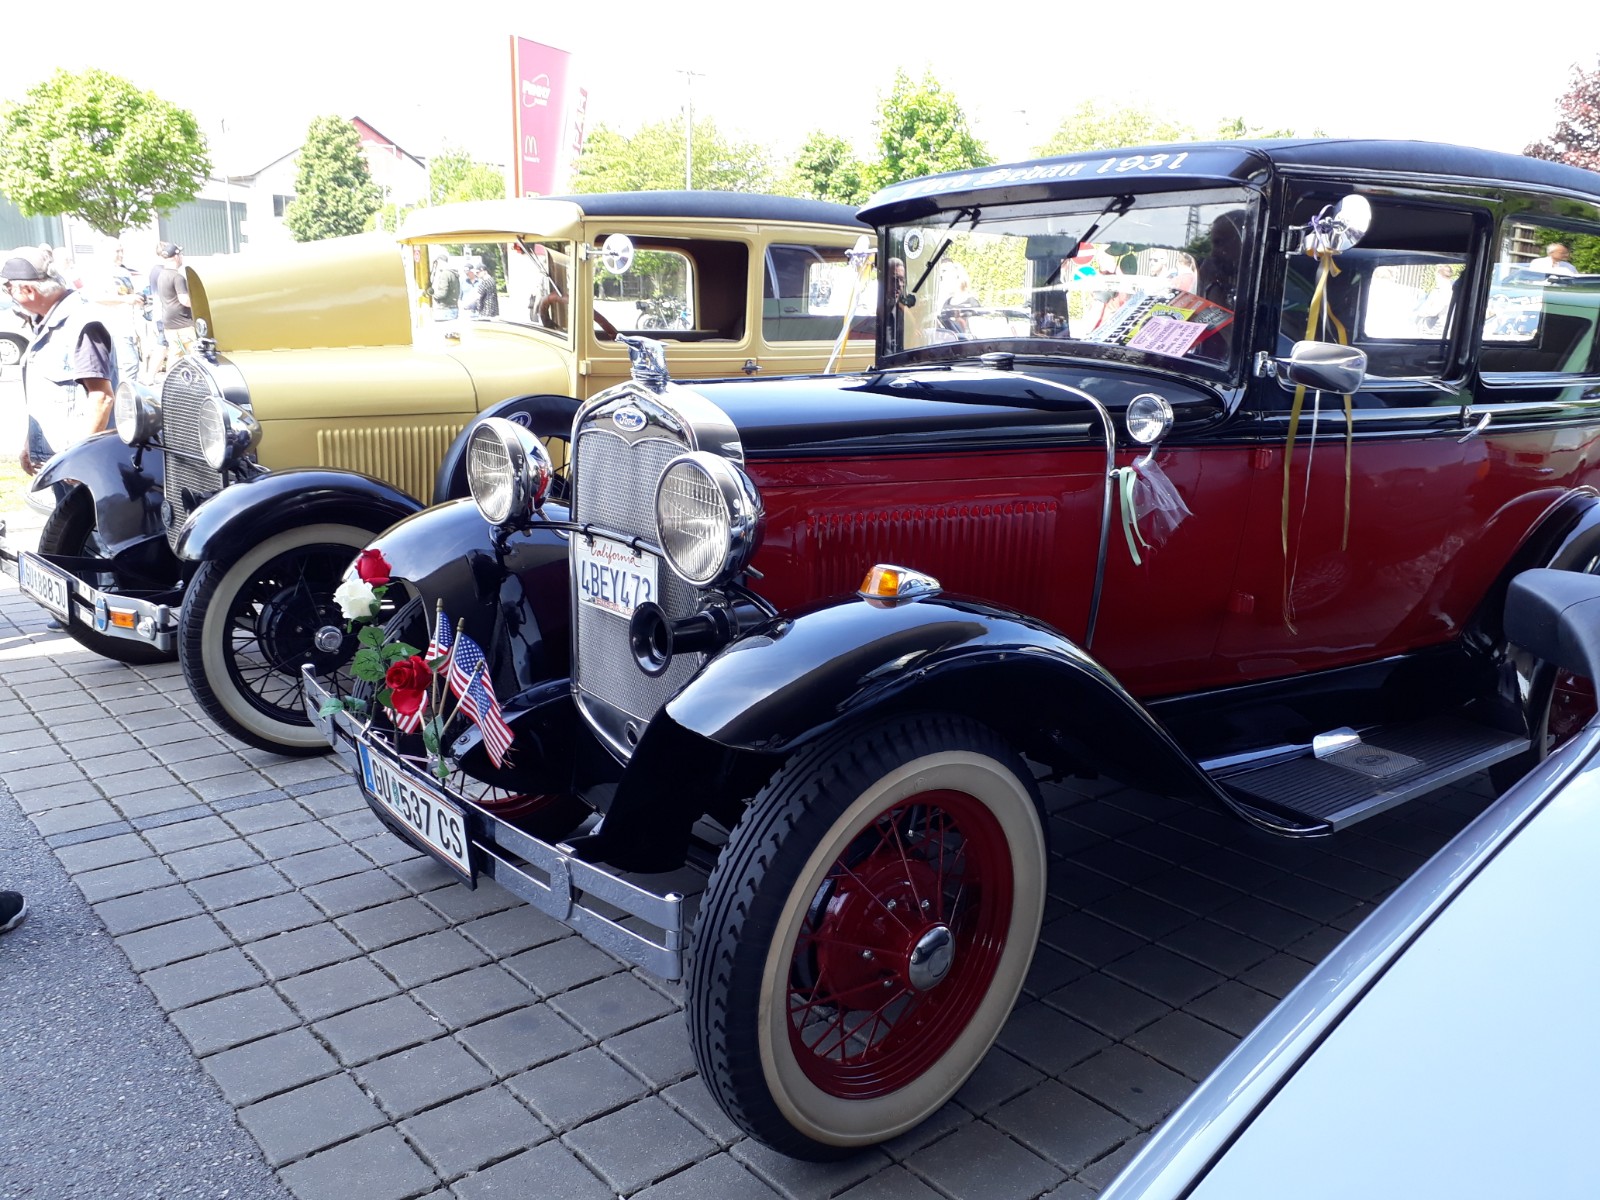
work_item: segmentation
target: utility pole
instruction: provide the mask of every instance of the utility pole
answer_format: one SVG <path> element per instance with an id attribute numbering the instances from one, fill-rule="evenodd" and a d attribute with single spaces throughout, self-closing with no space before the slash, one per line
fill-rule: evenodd
<path id="1" fill-rule="evenodd" d="M 686 80 L 685 158 L 685 190 L 693 190 L 692 175 L 692 130 L 693 126 L 692 79 L 698 77 L 704 78 L 705 74 L 686 69 L 680 69 L 676 72 L 685 76 Z"/>

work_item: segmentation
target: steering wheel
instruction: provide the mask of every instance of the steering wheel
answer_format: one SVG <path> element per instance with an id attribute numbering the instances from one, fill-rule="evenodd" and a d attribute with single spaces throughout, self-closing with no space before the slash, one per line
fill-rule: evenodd
<path id="1" fill-rule="evenodd" d="M 617 327 L 596 309 L 593 313 L 593 318 L 599 334 L 600 340 L 609 341 L 615 341 L 618 335 Z"/>

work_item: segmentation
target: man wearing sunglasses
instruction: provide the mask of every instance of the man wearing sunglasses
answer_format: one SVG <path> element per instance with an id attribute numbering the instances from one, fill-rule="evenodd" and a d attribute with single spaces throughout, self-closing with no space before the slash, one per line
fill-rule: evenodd
<path id="1" fill-rule="evenodd" d="M 0 265 L 0 283 L 15 305 L 33 318 L 33 337 L 21 363 L 29 430 L 19 457 L 24 472 L 34 476 L 56 452 L 109 425 L 118 372 L 111 338 L 93 303 L 52 276 L 49 259 L 35 247 L 19 247 Z"/>

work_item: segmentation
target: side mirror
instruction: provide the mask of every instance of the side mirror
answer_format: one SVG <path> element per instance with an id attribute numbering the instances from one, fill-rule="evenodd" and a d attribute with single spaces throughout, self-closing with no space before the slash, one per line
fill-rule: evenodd
<path id="1" fill-rule="evenodd" d="M 611 234 L 603 241 L 601 249 L 601 264 L 608 272 L 618 275 L 626 274 L 632 268 L 635 252 L 634 244 L 628 236 L 623 234 Z"/>
<path id="2" fill-rule="evenodd" d="M 1358 193 L 1345 196 L 1335 205 L 1327 206 L 1309 221 L 1303 244 L 1304 251 L 1309 254 L 1330 252 L 1336 255 L 1359 244 L 1369 229 L 1372 221 L 1372 209 L 1369 201 Z"/>
<path id="3" fill-rule="evenodd" d="M 1364 381 L 1367 362 L 1366 352 L 1356 348 L 1322 341 L 1300 341 L 1294 345 L 1288 358 L 1274 360 L 1274 374 L 1280 385 L 1288 391 L 1303 386 L 1309 389 L 1344 394 L 1356 393 Z"/>

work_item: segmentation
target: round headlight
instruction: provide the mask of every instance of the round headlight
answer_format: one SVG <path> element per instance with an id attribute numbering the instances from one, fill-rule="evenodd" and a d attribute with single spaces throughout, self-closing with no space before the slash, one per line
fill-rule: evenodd
<path id="1" fill-rule="evenodd" d="M 727 459 L 707 452 L 692 452 L 670 461 L 656 488 L 656 517 L 660 544 L 672 569 L 692 585 L 704 586 L 723 581 L 742 569 L 753 553 L 758 540 L 762 511 L 758 494 L 748 477 Z"/>
<path id="2" fill-rule="evenodd" d="M 221 470 L 228 460 L 228 434 L 226 417 L 220 400 L 213 396 L 206 399 L 200 406 L 197 417 L 197 435 L 203 457 L 212 468 Z"/>
<path id="3" fill-rule="evenodd" d="M 1129 436 L 1135 441 L 1143 445 L 1151 445 L 1161 440 L 1171 428 L 1174 420 L 1173 410 L 1169 402 L 1161 396 L 1153 393 L 1144 393 L 1132 398 L 1126 412 L 1125 423 Z"/>
<path id="4" fill-rule="evenodd" d="M 522 524 L 545 502 L 553 471 L 547 449 L 531 431 L 502 418 L 483 418 L 469 437 L 466 456 L 467 479 L 471 494 L 485 520 L 495 525 Z"/>
<path id="5" fill-rule="evenodd" d="M 131 380 L 125 380 L 118 385 L 114 397 L 114 425 L 120 439 L 131 446 L 149 442 L 159 430 L 161 413 L 159 400 L 153 392 Z"/>

